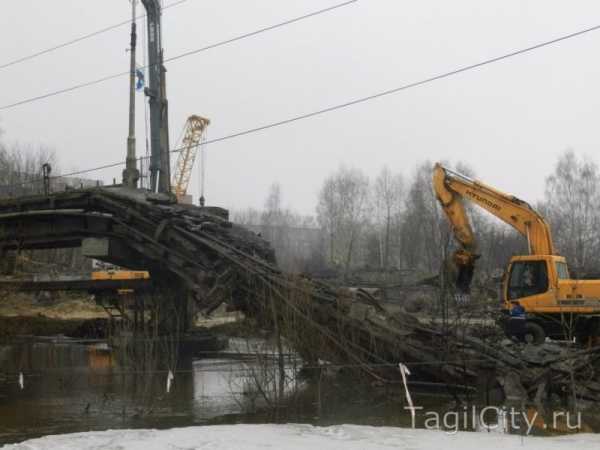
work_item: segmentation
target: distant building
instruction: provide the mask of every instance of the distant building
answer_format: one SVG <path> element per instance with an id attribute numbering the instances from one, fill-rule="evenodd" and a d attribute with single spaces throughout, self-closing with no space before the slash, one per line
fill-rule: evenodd
<path id="1" fill-rule="evenodd" d="M 276 252 L 278 262 L 284 266 L 289 265 L 293 265 L 293 261 L 303 260 L 305 261 L 310 259 L 318 252 L 322 245 L 322 230 L 318 228 L 304 227 L 275 226 L 259 225 L 249 225 L 245 224 L 244 227 L 260 235 L 272 245 Z"/>
<path id="2" fill-rule="evenodd" d="M 67 190 L 88 188 L 102 186 L 105 184 L 100 180 L 88 179 L 84 178 L 72 177 L 59 177 L 51 180 L 51 192 L 59 192 Z"/>

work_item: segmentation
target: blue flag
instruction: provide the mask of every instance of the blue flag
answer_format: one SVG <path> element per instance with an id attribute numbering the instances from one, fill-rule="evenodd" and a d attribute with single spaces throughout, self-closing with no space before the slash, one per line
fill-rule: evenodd
<path id="1" fill-rule="evenodd" d="M 136 71 L 137 82 L 136 85 L 136 90 L 139 91 L 143 89 L 145 85 L 145 76 L 143 72 L 140 68 L 137 68 Z"/>

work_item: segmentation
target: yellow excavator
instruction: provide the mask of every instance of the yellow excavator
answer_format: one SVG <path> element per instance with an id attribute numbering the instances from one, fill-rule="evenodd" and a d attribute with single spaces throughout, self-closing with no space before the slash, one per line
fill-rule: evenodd
<path id="1" fill-rule="evenodd" d="M 513 308 L 518 307 L 524 311 L 525 327 L 520 339 L 537 344 L 544 342 L 546 337 L 561 339 L 576 338 L 578 342 L 586 342 L 592 337 L 600 337 L 600 280 L 585 280 L 571 279 L 566 259 L 558 254 L 554 244 L 548 222 L 526 202 L 447 168 L 437 163 L 433 171 L 433 186 L 435 194 L 448 219 L 459 247 L 452 256 L 451 261 L 456 270 L 454 274 L 457 290 L 462 294 L 468 294 L 478 256 L 476 239 L 464 203 L 468 201 L 482 208 L 512 227 L 527 239 L 528 255 L 513 256 L 510 261 L 503 277 L 502 288 L 502 310 L 505 324 L 511 323 L 508 319 Z"/>

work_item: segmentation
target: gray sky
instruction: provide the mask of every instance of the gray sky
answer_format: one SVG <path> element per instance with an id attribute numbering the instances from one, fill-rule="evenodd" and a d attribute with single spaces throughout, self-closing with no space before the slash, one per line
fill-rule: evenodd
<path id="1" fill-rule="evenodd" d="M 551 171 L 559 154 L 568 147 L 595 158 L 600 141 L 600 60 L 598 56 L 600 30 L 525 55 L 384 98 L 289 125 L 208 146 L 207 202 L 230 208 L 261 207 L 271 182 L 281 183 L 285 204 L 305 213 L 313 213 L 322 179 L 343 164 L 360 168 L 373 177 L 385 163 L 408 176 L 418 161 L 442 159 L 467 162 L 483 181 L 533 202 L 543 195 L 544 179 Z M 410 1 L 362 0 L 355 4 L 276 30 L 168 64 L 168 90 L 172 146 L 190 113 L 210 117 L 209 139 L 343 102 L 408 83 L 600 23 L 600 1 L 515 0 Z M 95 86 L 1 112 L 0 121 L 5 140 L 46 144 L 57 151 L 63 172 L 124 160 L 127 129 L 127 76 Z M 127 19 L 130 9 L 128 0 L 3 0 L 0 18 L 0 64 Z M 222 40 L 341 2 L 337 0 L 218 0 L 190 0 L 164 12 L 163 38 L 167 57 Z M 0 71 L 0 101 L 2 105 L 128 69 L 128 27 L 123 27 L 24 63 Z M 138 154 L 144 154 L 142 94 L 138 98 Z M 120 176 L 120 168 L 90 174 L 107 181 Z M 197 196 L 198 180 L 192 179 L 192 192 Z"/>

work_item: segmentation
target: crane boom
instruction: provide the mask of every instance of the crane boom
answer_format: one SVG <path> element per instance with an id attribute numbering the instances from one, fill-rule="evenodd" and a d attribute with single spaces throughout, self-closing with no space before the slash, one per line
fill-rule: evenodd
<path id="1" fill-rule="evenodd" d="M 451 225 L 455 237 L 461 246 L 454 256 L 454 261 L 459 270 L 457 284 L 460 290 L 467 291 L 471 279 L 475 261 L 478 257 L 477 252 L 477 242 L 470 223 L 463 201 L 467 200 L 486 210 L 515 229 L 522 235 L 526 237 L 530 255 L 556 255 L 556 250 L 553 242 L 549 225 L 543 217 L 526 202 L 515 197 L 497 190 L 481 182 L 472 179 L 447 168 L 438 163 L 434 166 L 433 181 L 434 191 Z"/>
<path id="2" fill-rule="evenodd" d="M 205 130 L 210 123 L 209 119 L 196 115 L 192 115 L 187 120 L 182 141 L 182 149 L 178 157 L 174 170 L 172 181 L 172 191 L 180 201 L 186 195 L 192 171 L 197 154 L 198 149 L 204 135 Z"/>

